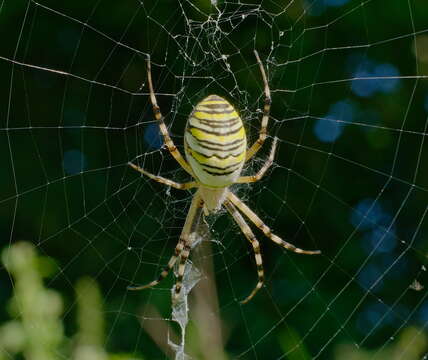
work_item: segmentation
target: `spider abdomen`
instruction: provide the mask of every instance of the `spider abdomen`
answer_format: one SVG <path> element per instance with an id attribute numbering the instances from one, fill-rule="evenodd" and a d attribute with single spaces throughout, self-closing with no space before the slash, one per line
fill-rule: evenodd
<path id="1" fill-rule="evenodd" d="M 226 100 L 216 95 L 210 95 L 197 104 L 191 114 L 188 120 L 185 133 L 185 149 L 186 157 L 195 175 L 201 184 L 211 187 L 226 187 L 233 183 L 240 175 L 245 160 L 246 150 L 246 133 L 241 119 L 231 104 Z"/>

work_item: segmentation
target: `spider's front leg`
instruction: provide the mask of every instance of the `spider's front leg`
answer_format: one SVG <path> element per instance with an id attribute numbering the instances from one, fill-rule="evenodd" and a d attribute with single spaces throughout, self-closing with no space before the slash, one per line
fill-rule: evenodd
<path id="1" fill-rule="evenodd" d="M 271 95 L 269 86 L 266 74 L 263 66 L 257 51 L 255 49 L 254 52 L 262 75 L 264 86 L 265 99 L 264 103 L 263 114 L 260 131 L 259 132 L 259 137 L 253 145 L 247 151 L 246 157 L 246 161 L 252 158 L 259 150 L 264 143 L 266 139 L 267 135 L 267 127 L 270 114 L 271 100 Z"/>
<path id="2" fill-rule="evenodd" d="M 276 138 L 275 136 L 269 156 L 265 163 L 259 171 L 254 175 L 247 176 L 243 176 L 239 177 L 236 181 L 236 183 L 250 183 L 258 181 L 262 178 L 273 163 L 274 158 L 278 140 L 277 136 Z"/>
<path id="3" fill-rule="evenodd" d="M 163 136 L 166 145 L 168 149 L 171 154 L 186 172 L 193 176 L 193 173 L 191 167 L 183 157 L 177 148 L 169 135 L 167 128 L 164 121 L 164 118 L 157 103 L 152 81 L 151 70 L 151 64 L 150 59 L 147 59 L 147 70 L 148 82 L 150 94 L 150 98 L 154 114 L 156 119 L 159 123 L 160 130 Z"/>
<path id="4" fill-rule="evenodd" d="M 168 179 L 158 176 L 157 176 L 146 171 L 140 167 L 136 165 L 129 161 L 128 165 L 133 168 L 133 169 L 154 180 L 158 182 L 172 187 L 181 190 L 185 190 L 196 187 L 197 183 L 193 181 L 192 182 L 182 183 L 178 183 Z"/>

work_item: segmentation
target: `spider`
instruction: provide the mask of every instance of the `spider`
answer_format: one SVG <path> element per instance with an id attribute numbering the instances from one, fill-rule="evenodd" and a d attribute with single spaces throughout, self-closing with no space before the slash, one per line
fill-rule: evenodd
<path id="1" fill-rule="evenodd" d="M 263 78 L 265 99 L 263 115 L 258 140 L 247 150 L 247 140 L 242 121 L 235 109 L 228 101 L 218 95 L 211 95 L 205 98 L 195 106 L 187 121 L 184 138 L 184 144 L 186 159 L 184 159 L 170 137 L 153 90 L 150 59 L 147 60 L 147 73 L 150 98 L 154 114 L 168 150 L 185 171 L 193 177 L 195 181 L 180 183 L 149 173 L 131 162 L 127 163 L 134 169 L 157 182 L 182 190 L 194 188 L 198 189 L 194 195 L 175 251 L 168 263 L 156 280 L 141 286 L 128 286 L 128 290 L 139 290 L 154 286 L 166 277 L 180 257 L 173 301 L 177 299 L 181 291 L 186 261 L 189 257 L 192 239 L 191 235 L 203 211 L 205 215 L 219 211 L 223 204 L 253 247 L 258 275 L 258 283 L 252 291 L 241 303 L 247 303 L 264 284 L 264 272 L 259 243 L 251 229 L 244 219 L 243 214 L 269 238 L 277 244 L 296 253 L 305 254 L 320 254 L 320 251 L 303 250 L 273 234 L 268 226 L 243 202 L 228 188 L 235 183 L 251 183 L 260 180 L 272 164 L 277 144 L 277 138 L 274 139 L 269 156 L 262 168 L 253 176 L 240 176 L 243 165 L 257 153 L 267 139 L 267 127 L 271 104 L 270 91 L 265 71 L 256 49 L 254 52 Z"/>

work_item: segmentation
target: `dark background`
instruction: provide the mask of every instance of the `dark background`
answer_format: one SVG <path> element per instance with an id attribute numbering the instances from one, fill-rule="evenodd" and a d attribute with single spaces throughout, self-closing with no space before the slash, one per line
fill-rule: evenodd
<path id="1" fill-rule="evenodd" d="M 224 327 L 225 351 L 230 358 L 257 359 L 345 358 L 337 355 L 339 347 L 349 343 L 349 356 L 368 350 L 382 358 L 384 349 L 395 345 L 396 337 L 412 326 L 423 332 L 428 322 L 427 290 L 408 288 L 416 280 L 423 286 L 426 280 L 427 244 L 428 157 L 427 148 L 428 4 L 422 1 L 393 0 L 353 1 L 340 0 L 308 1 L 218 2 L 217 9 L 205 1 L 19 1 L 5 0 L 0 8 L 0 92 L 0 231 L 4 249 L 19 241 L 32 242 L 40 254 L 53 258 L 57 270 L 44 283 L 61 294 L 64 304 L 62 320 L 69 338 L 76 330 L 74 294 L 76 281 L 83 276 L 95 278 L 101 289 L 106 328 L 105 349 L 110 353 L 131 353 L 151 360 L 165 357 L 138 322 L 147 303 L 157 308 L 161 315 L 157 322 L 171 324 L 169 288 L 173 285 L 172 275 L 155 289 L 132 293 L 125 290 L 128 285 L 150 281 L 166 263 L 178 239 L 192 193 L 180 192 L 142 178 L 125 164 L 132 160 L 154 173 L 180 181 L 189 179 L 162 145 L 147 94 L 145 58 L 150 54 L 157 98 L 175 142 L 182 151 L 184 124 L 193 106 L 211 92 L 226 97 L 242 115 L 250 140 L 257 137 L 263 100 L 263 85 L 253 52 L 256 48 L 267 70 L 273 103 L 267 145 L 245 171 L 252 174 L 266 158 L 274 134 L 281 140 L 273 168 L 259 184 L 232 187 L 278 235 L 304 249 L 322 249 L 322 256 L 304 256 L 286 252 L 256 232 L 262 244 L 267 284 L 247 306 L 239 304 L 256 283 L 256 272 L 251 248 L 228 216 L 221 214 L 209 218 L 213 252 L 206 261 L 214 260 L 219 306 L 217 314 Z M 12 281 L 3 268 L 0 295 L 2 322 L 10 319 L 5 306 L 13 292 Z M 412 358 L 403 350 L 397 353 L 405 359 Z"/>

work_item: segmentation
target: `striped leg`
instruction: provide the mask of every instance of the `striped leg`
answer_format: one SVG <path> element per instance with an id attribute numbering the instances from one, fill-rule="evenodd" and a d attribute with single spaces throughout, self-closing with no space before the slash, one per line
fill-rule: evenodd
<path id="1" fill-rule="evenodd" d="M 176 262 L 179 255 L 182 251 L 183 250 L 186 239 L 185 239 L 181 237 L 175 249 L 174 255 L 171 257 L 167 265 L 162 271 L 158 278 L 147 284 L 138 286 L 128 286 L 127 289 L 130 290 L 142 290 L 156 285 L 162 281 L 168 274 Z"/>
<path id="2" fill-rule="evenodd" d="M 261 253 L 259 243 L 256 238 L 254 234 L 242 216 L 237 210 L 233 204 L 229 200 L 225 200 L 224 204 L 226 208 L 239 226 L 241 230 L 245 236 L 250 242 L 253 248 L 255 254 L 255 258 L 257 267 L 258 277 L 258 282 L 256 286 L 247 298 L 240 302 L 244 304 L 251 300 L 258 291 L 263 285 L 264 281 L 264 273 Z"/>
<path id="3" fill-rule="evenodd" d="M 163 270 L 160 275 L 157 279 L 145 285 L 137 286 L 128 286 L 127 289 L 130 290 L 140 290 L 151 287 L 156 285 L 160 282 L 167 276 L 169 272 L 173 267 L 177 260 L 179 255 L 186 251 L 186 247 L 190 246 L 188 243 L 190 234 L 193 227 L 194 220 L 200 216 L 202 209 L 203 203 L 198 193 L 196 193 L 193 199 L 178 243 L 175 249 L 174 255 L 170 259 L 167 265 Z M 179 280 L 177 280 L 178 285 Z"/>
<path id="4" fill-rule="evenodd" d="M 149 83 L 150 98 L 152 105 L 154 114 L 156 119 L 159 123 L 160 130 L 164 138 L 164 141 L 168 149 L 171 154 L 181 166 L 185 170 L 191 175 L 193 176 L 193 173 L 189 165 L 183 157 L 177 148 L 174 144 L 169 134 L 159 107 L 157 102 L 153 88 L 151 73 L 151 66 L 150 59 L 147 59 L 148 85 Z"/>
<path id="5" fill-rule="evenodd" d="M 193 206 L 193 201 L 189 211 L 190 217 L 188 216 L 185 226 L 189 224 L 189 229 L 186 229 L 187 237 L 186 242 L 183 249 L 180 254 L 180 262 L 178 268 L 177 274 L 177 278 L 175 286 L 173 298 L 173 302 L 177 301 L 182 288 L 182 284 L 185 271 L 186 262 L 190 254 L 191 247 L 192 243 L 189 239 L 190 235 L 195 231 L 202 213 L 203 206 L 203 202 L 200 197 L 199 192 L 194 196 L 198 198 Z M 191 215 L 191 210 L 193 210 Z M 189 219 L 189 223 L 187 220 Z M 194 207 L 194 209 L 191 208 Z"/>
<path id="6" fill-rule="evenodd" d="M 196 182 L 180 183 L 175 182 L 171 180 L 158 176 L 152 174 L 146 171 L 140 167 L 136 165 L 129 161 L 128 165 L 132 167 L 134 170 L 138 171 L 144 175 L 158 182 L 172 187 L 178 189 L 182 190 L 186 190 L 197 186 Z"/>
<path id="7" fill-rule="evenodd" d="M 173 298 L 173 302 L 176 302 L 180 294 L 182 288 L 182 284 L 185 270 L 186 262 L 190 254 L 191 247 L 189 243 L 187 243 L 184 248 L 180 255 L 180 262 L 178 267 L 178 271 L 177 278 L 175 286 Z"/>
<path id="8" fill-rule="evenodd" d="M 264 224 L 262 220 L 243 202 L 235 195 L 229 191 L 227 197 L 228 201 L 229 200 L 263 232 L 267 237 L 277 244 L 287 249 L 296 253 L 307 254 L 311 255 L 315 254 L 319 254 L 322 252 L 319 250 L 311 251 L 298 248 L 294 245 L 285 241 L 276 235 L 272 233 L 270 228 Z"/>
<path id="9" fill-rule="evenodd" d="M 254 50 L 255 55 L 260 68 L 260 72 L 261 72 L 264 84 L 265 100 L 262 120 L 261 127 L 259 134 L 259 138 L 257 140 L 246 153 L 246 162 L 250 159 L 256 154 L 263 144 L 267 136 L 267 127 L 269 118 L 271 102 L 271 96 L 267 78 L 265 71 L 259 56 L 256 50 Z"/>
<path id="10" fill-rule="evenodd" d="M 272 164 L 274 159 L 277 143 L 278 138 L 275 137 L 274 140 L 269 157 L 266 161 L 262 168 L 257 172 L 257 174 L 250 176 L 244 176 L 237 179 L 236 183 L 250 183 L 255 182 L 261 179 Z"/>

